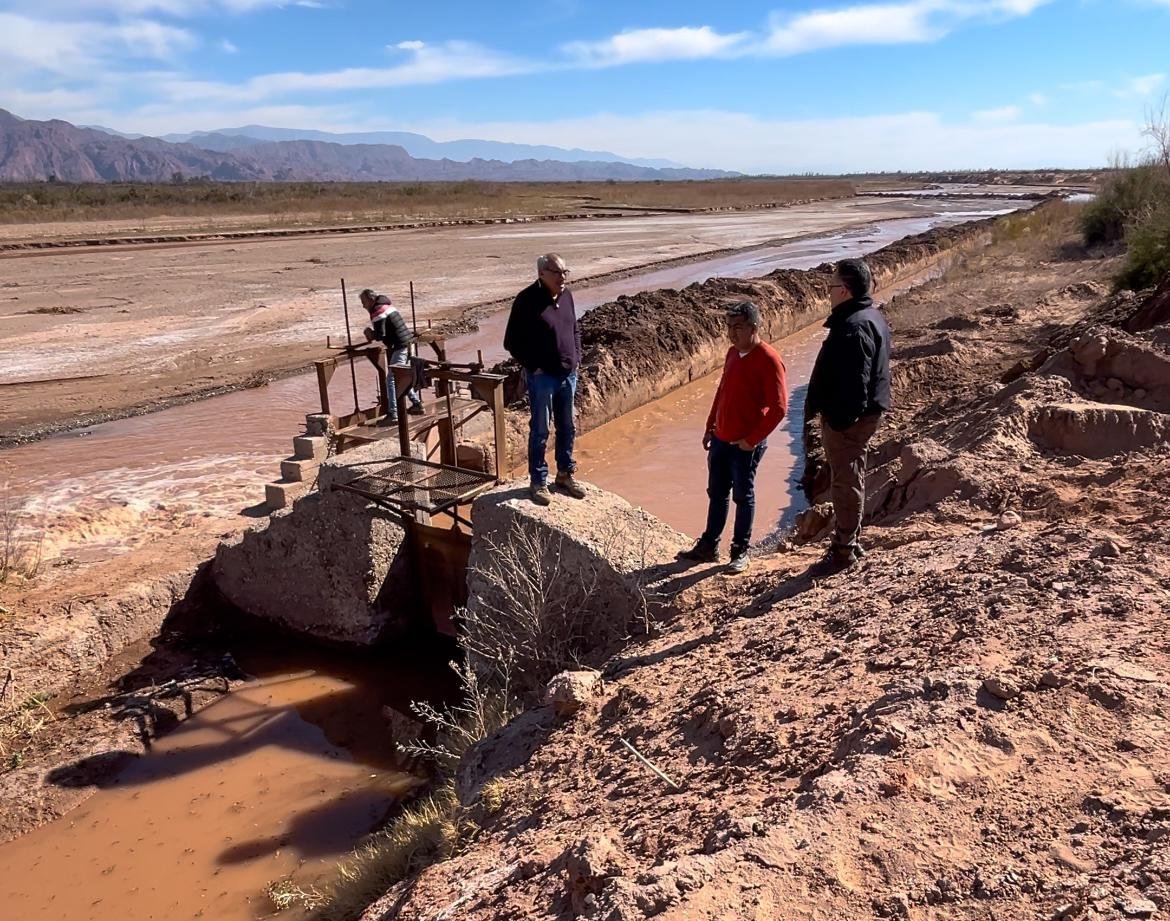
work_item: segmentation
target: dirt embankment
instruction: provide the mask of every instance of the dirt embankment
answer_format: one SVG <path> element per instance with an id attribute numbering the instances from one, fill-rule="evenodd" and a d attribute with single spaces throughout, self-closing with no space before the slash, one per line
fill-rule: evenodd
<path id="1" fill-rule="evenodd" d="M 1170 498 L 1170 335 L 1165 324 L 1137 330 L 1160 310 L 1148 297 L 1114 298 L 1103 283 L 1114 264 L 1064 245 L 1068 227 L 1037 228 L 1052 244 L 1012 239 L 971 255 L 955 274 L 898 298 L 889 310 L 896 330 L 896 408 L 877 438 L 866 558 L 850 572 L 832 575 L 817 567 L 821 548 L 793 546 L 758 558 L 746 580 L 694 570 L 658 633 L 604 666 L 604 686 L 584 710 L 565 721 L 536 710 L 525 725 L 542 724 L 542 744 L 527 758 L 508 761 L 509 727 L 483 745 L 512 767 L 498 774 L 474 839 L 459 855 L 392 889 L 365 919 L 538 917 L 628 919 L 870 918 L 1051 919 L 1152 918 L 1170 908 L 1170 650 L 1164 633 L 1170 569 L 1164 511 Z M 1052 351 L 1035 371 L 1016 367 L 1044 348 Z M 1117 417 L 1141 415 L 1146 425 L 1116 424 Z"/>
<path id="2" fill-rule="evenodd" d="M 581 321 L 583 352 L 577 402 L 579 430 L 587 431 L 628 412 L 720 367 L 726 354 L 725 307 L 747 299 L 760 306 L 764 338 L 772 342 L 796 332 L 826 314 L 830 265 L 808 270 L 781 269 L 759 279 L 714 278 L 680 290 L 666 289 L 623 296 L 588 313 Z M 931 269 L 947 251 L 986 241 L 998 217 L 930 231 L 902 239 L 867 256 L 879 288 Z M 522 380 L 517 363 L 509 360 L 496 368 L 510 376 L 509 397 L 513 406 L 523 398 Z"/>

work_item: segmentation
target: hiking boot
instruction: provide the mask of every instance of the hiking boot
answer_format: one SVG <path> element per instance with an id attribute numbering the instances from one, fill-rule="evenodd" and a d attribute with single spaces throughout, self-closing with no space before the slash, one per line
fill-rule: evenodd
<path id="1" fill-rule="evenodd" d="M 696 562 L 707 563 L 714 563 L 719 561 L 719 555 L 717 545 L 699 539 L 691 549 L 683 551 L 678 554 L 679 559 Z"/>
<path id="2" fill-rule="evenodd" d="M 423 405 L 420 403 L 413 403 L 407 410 L 408 413 L 412 415 L 423 415 L 425 411 Z"/>
<path id="3" fill-rule="evenodd" d="M 398 424 L 399 420 L 398 416 L 394 415 L 395 416 L 385 416 L 375 424 L 378 426 L 385 427 L 394 426 Z"/>
<path id="4" fill-rule="evenodd" d="M 574 477 L 572 473 L 558 472 L 555 479 L 555 483 L 556 487 L 570 496 L 577 499 L 584 499 L 586 496 L 586 490 Z"/>
<path id="5" fill-rule="evenodd" d="M 543 484 L 538 486 L 534 485 L 530 486 L 530 498 L 536 505 L 543 506 L 549 506 L 551 503 L 551 494 L 547 485 Z"/>
<path id="6" fill-rule="evenodd" d="M 840 571 L 854 566 L 860 559 L 862 554 L 857 554 L 855 547 L 830 547 L 824 559 L 824 564 L 833 571 Z"/>
<path id="7" fill-rule="evenodd" d="M 735 548 L 733 547 L 731 551 L 731 559 L 727 566 L 727 572 L 734 574 L 740 574 L 744 572 L 749 568 L 750 560 L 748 548 Z"/>

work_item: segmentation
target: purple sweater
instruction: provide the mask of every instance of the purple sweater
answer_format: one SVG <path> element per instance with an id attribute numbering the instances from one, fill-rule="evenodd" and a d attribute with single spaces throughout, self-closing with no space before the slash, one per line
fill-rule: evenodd
<path id="1" fill-rule="evenodd" d="M 512 306 L 504 337 L 504 347 L 525 369 L 532 371 L 539 369 L 550 374 L 566 376 L 577 369 L 581 360 L 581 338 L 572 293 L 566 288 L 555 302 L 547 288 L 538 280 L 519 293 Z"/>

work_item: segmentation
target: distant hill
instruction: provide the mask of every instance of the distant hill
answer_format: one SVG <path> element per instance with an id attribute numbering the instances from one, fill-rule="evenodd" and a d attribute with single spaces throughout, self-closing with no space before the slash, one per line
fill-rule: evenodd
<path id="1" fill-rule="evenodd" d="M 53 179 L 70 182 L 131 181 L 160 182 L 204 176 L 222 181 L 391 181 L 462 180 L 528 181 L 686 179 L 722 178 L 739 175 L 725 171 L 646 167 L 619 161 L 523 159 L 507 162 L 497 159 L 474 158 L 468 161 L 417 158 L 399 144 L 340 143 L 314 140 L 256 140 L 229 134 L 215 136 L 221 149 L 145 137 L 137 138 L 115 135 L 102 129 L 78 127 L 60 120 L 44 121 L 24 120 L 0 108 L 0 181 L 41 181 Z"/>
<path id="2" fill-rule="evenodd" d="M 680 164 L 668 160 L 628 158 L 609 152 L 542 145 L 531 145 L 475 139 L 463 139 L 439 142 L 420 134 L 400 131 L 336 133 L 305 129 L 286 129 L 255 125 L 218 129 L 212 131 L 162 135 L 163 140 L 178 143 L 191 143 L 206 149 L 228 151 L 260 141 L 312 140 L 345 145 L 378 145 L 387 144 L 400 146 L 415 158 L 466 160 L 487 159 L 509 162 L 520 160 L 555 160 L 565 162 L 621 162 L 651 168 L 681 168 Z M 109 129 L 100 129 L 125 137 Z"/>

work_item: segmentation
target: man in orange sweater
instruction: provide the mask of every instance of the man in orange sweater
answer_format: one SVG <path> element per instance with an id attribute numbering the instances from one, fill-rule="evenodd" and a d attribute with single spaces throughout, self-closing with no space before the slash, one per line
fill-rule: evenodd
<path id="1" fill-rule="evenodd" d="M 734 306 L 727 313 L 727 329 L 731 344 L 703 436 L 703 446 L 708 452 L 708 485 L 709 507 L 706 529 L 693 548 L 681 554 L 684 559 L 700 562 L 717 562 L 719 542 L 729 514 L 729 495 L 734 498 L 736 509 L 728 570 L 734 573 L 743 573 L 749 566 L 748 553 L 755 507 L 754 481 L 757 468 L 766 449 L 766 438 L 779 424 L 787 412 L 786 370 L 779 354 L 759 337 L 760 319 L 757 306 L 745 301 Z"/>

